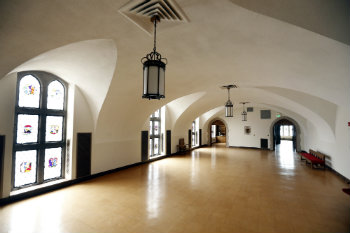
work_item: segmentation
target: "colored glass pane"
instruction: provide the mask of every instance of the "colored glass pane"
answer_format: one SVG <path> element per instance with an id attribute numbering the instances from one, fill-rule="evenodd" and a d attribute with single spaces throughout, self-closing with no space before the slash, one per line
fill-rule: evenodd
<path id="1" fill-rule="evenodd" d="M 57 81 L 53 81 L 48 85 L 47 104 L 47 108 L 50 109 L 63 110 L 64 102 L 64 89 L 63 85 L 59 82 Z"/>
<path id="2" fill-rule="evenodd" d="M 24 107 L 39 108 L 40 90 L 40 86 L 39 82 L 36 78 L 31 75 L 27 75 L 21 79 L 19 87 L 19 99 L 18 106 L 20 107 Z"/>
<path id="3" fill-rule="evenodd" d="M 60 177 L 61 177 L 61 163 L 62 153 L 62 149 L 60 146 L 59 148 L 55 148 L 45 149 L 45 161 L 44 176 L 44 180 Z"/>
<path id="4" fill-rule="evenodd" d="M 30 143 L 37 142 L 38 138 L 38 119 L 39 119 L 38 115 L 36 115 L 18 114 L 17 127 L 17 137 L 16 142 L 21 144 L 24 143 Z"/>
<path id="5" fill-rule="evenodd" d="M 61 141 L 62 139 L 62 133 L 63 117 L 61 116 L 47 116 L 46 119 L 46 141 Z"/>
<path id="6" fill-rule="evenodd" d="M 154 135 L 159 135 L 159 123 L 160 122 L 156 121 L 154 123 Z"/>
<path id="7" fill-rule="evenodd" d="M 17 151 L 15 154 L 15 179 L 14 186 L 17 187 L 37 182 L 36 181 L 36 171 L 37 155 L 37 151 L 35 150 L 30 150 L 26 151 Z"/>

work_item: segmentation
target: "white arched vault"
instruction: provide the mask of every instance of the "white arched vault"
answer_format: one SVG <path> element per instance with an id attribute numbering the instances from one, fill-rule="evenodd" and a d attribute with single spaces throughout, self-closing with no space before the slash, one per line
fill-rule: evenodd
<path id="1" fill-rule="evenodd" d="M 97 121 L 101 109 L 106 97 L 115 71 L 117 59 L 117 49 L 113 40 L 107 39 L 97 39 L 95 40 L 90 40 L 82 41 L 66 45 L 46 52 L 29 60 L 12 70 L 9 74 L 22 71 L 34 70 L 45 71 L 54 74 L 61 78 L 71 85 L 78 87 L 89 106 L 95 128 Z"/>

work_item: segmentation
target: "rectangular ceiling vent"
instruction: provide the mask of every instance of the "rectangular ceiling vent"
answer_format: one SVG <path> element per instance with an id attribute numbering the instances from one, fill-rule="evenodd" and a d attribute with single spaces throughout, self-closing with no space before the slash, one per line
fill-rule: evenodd
<path id="1" fill-rule="evenodd" d="M 188 22 L 186 15 L 184 13 L 174 0 L 131 0 L 121 8 L 120 8 L 119 12 L 125 16 L 130 20 L 136 24 L 148 33 L 153 35 L 153 25 L 150 20 L 152 16 L 157 15 L 161 18 L 161 22 L 158 26 L 163 29 L 179 23 Z"/>

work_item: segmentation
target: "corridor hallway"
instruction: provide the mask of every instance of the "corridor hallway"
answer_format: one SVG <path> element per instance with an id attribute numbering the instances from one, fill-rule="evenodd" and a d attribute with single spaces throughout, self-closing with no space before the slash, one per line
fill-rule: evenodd
<path id="1" fill-rule="evenodd" d="M 185 155 L 171 157 L 121 171 L 46 194 L 15 203 L 0 207 L 0 232 L 82 232 L 86 233 L 91 232 L 155 232 L 159 233 L 172 232 L 271 232 L 308 232 L 349 232 L 350 220 L 350 198 L 340 190 L 348 185 L 331 171 L 314 170 L 306 166 L 297 155 L 290 151 L 284 151 L 284 143 L 275 151 L 250 149 L 228 148 L 218 144 L 211 148 L 199 148 Z"/>

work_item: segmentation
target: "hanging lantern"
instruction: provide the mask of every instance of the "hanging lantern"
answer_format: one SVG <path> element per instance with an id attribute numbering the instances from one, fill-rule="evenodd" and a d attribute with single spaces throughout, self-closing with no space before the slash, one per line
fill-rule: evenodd
<path id="1" fill-rule="evenodd" d="M 165 70 L 167 62 L 167 59 L 162 57 L 156 50 L 156 27 L 157 21 L 160 22 L 160 18 L 158 15 L 154 15 L 151 20 L 154 24 L 154 46 L 153 51 L 141 59 L 141 61 L 143 64 L 143 93 L 142 98 L 154 99 L 158 99 L 165 98 Z"/>
<path id="2" fill-rule="evenodd" d="M 225 105 L 225 116 L 228 117 L 233 117 L 233 105 L 231 101 L 232 100 L 228 100 Z"/>
<path id="3" fill-rule="evenodd" d="M 227 86 L 222 86 L 222 88 L 226 88 L 228 91 L 228 99 L 225 105 L 225 117 L 233 117 L 233 104 L 230 99 L 230 89 L 233 88 L 237 88 L 237 86 L 235 85 L 225 85 Z"/>
<path id="4" fill-rule="evenodd" d="M 242 116 L 242 121 L 247 121 L 247 112 L 245 110 L 245 104 L 250 102 L 241 102 L 241 103 L 243 106 L 243 110 L 241 114 Z"/>

